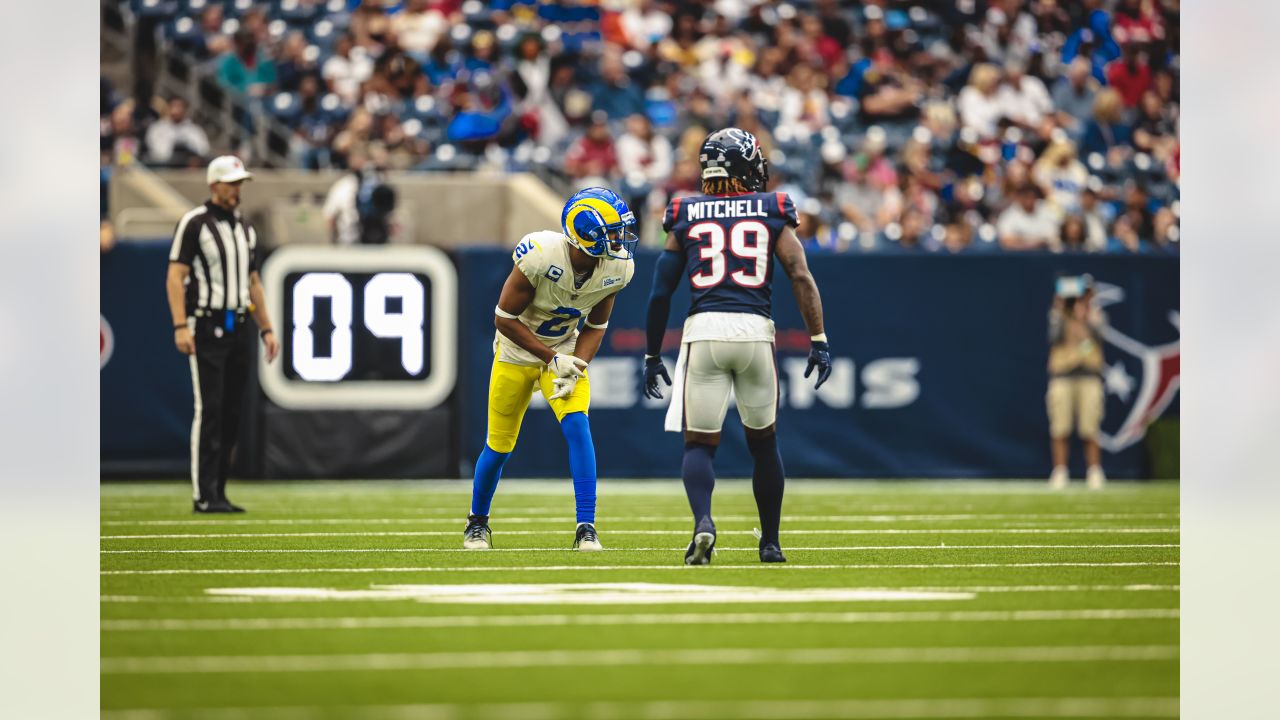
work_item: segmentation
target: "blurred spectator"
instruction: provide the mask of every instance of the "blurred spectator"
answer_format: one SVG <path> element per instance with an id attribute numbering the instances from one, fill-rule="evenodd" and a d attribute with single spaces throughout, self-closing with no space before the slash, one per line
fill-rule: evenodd
<path id="1" fill-rule="evenodd" d="M 593 87 L 591 92 L 594 110 L 604 112 L 610 120 L 618 120 L 644 111 L 644 101 L 642 92 L 629 78 L 619 53 L 611 52 L 602 57 L 600 67 L 600 79 Z"/>
<path id="2" fill-rule="evenodd" d="M 1170 160 L 1178 145 L 1176 120 L 1172 112 L 1164 106 L 1158 94 L 1153 90 L 1149 90 L 1143 94 L 1138 108 L 1133 130 L 1133 143 L 1136 148 L 1149 153 L 1162 162 Z"/>
<path id="3" fill-rule="evenodd" d="M 100 119 L 100 140 L 102 164 L 125 166 L 137 161 L 140 143 L 134 120 L 135 102 L 131 99 L 126 99 L 117 104 L 112 110 L 109 116 Z"/>
<path id="4" fill-rule="evenodd" d="M 1096 94 L 1099 87 L 1098 81 L 1091 76 L 1089 62 L 1083 58 L 1075 58 L 1068 67 L 1065 76 L 1059 79 L 1053 90 L 1052 101 L 1057 111 L 1056 117 L 1058 124 L 1077 140 L 1083 135 L 1085 122 L 1092 116 Z"/>
<path id="5" fill-rule="evenodd" d="M 345 34 L 337 39 L 334 54 L 323 64 L 322 75 L 330 92 L 335 92 L 346 106 L 354 105 L 359 98 L 362 84 L 373 75 L 373 63 L 363 48 L 356 48 L 353 36 Z"/>
<path id="6" fill-rule="evenodd" d="M 349 171 L 336 181 L 327 195 L 322 212 L 331 233 L 332 241 L 337 244 L 358 244 L 366 241 L 362 219 L 377 211 L 374 207 L 375 189 L 385 186 L 383 171 L 386 165 L 385 153 L 375 150 L 369 159 L 360 151 L 353 152 L 348 159 Z M 367 238 L 372 243 L 386 242 L 385 236 Z M 383 210 L 388 200 L 384 191 L 380 198 Z M 390 204 L 394 207 L 394 194 L 390 199 Z"/>
<path id="7" fill-rule="evenodd" d="M 1063 252 L 1089 252 L 1088 233 L 1086 225 L 1082 216 L 1078 214 L 1070 214 L 1064 217 L 1059 229 L 1059 244 Z"/>
<path id="8" fill-rule="evenodd" d="M 110 219 L 106 218 L 100 219 L 100 254 L 105 254 L 113 250 L 117 243 L 117 241 L 113 225 Z"/>
<path id="9" fill-rule="evenodd" d="M 188 107 L 185 98 L 175 97 L 168 102 L 166 114 L 151 124 L 146 133 L 147 163 L 163 166 L 189 166 L 198 167 L 204 164 L 203 159 L 209 154 L 210 146 L 208 138 L 204 131 L 187 116 Z"/>
<path id="10" fill-rule="evenodd" d="M 655 134 L 648 118 L 642 114 L 636 114 L 626 119 L 626 131 L 618 140 L 616 144 L 617 165 L 622 174 L 629 178 L 643 179 L 644 184 L 656 185 L 665 180 L 672 170 L 672 149 L 669 141 L 664 137 Z"/>
<path id="11" fill-rule="evenodd" d="M 1119 92 L 1126 108 L 1136 107 L 1143 93 L 1150 89 L 1153 81 L 1151 69 L 1146 58 L 1145 44 L 1147 40 L 1146 31 L 1138 29 L 1122 43 L 1122 57 L 1106 66 L 1106 75 L 1108 84 Z"/>
<path id="12" fill-rule="evenodd" d="M 861 151 L 843 163 L 843 181 L 836 185 L 834 194 L 836 202 L 842 214 L 862 232 L 876 233 L 888 223 L 895 211 L 900 210 L 901 203 L 892 204 L 888 201 L 887 190 L 896 189 L 897 173 L 893 166 L 884 155 L 886 135 L 882 128 L 874 127 L 868 130 Z"/>
<path id="13" fill-rule="evenodd" d="M 391 20 L 387 13 L 387 7 L 398 3 L 385 0 L 365 0 L 351 13 L 350 30 L 357 44 L 375 56 L 380 55 L 383 49 L 392 43 L 392 31 Z"/>
<path id="14" fill-rule="evenodd" d="M 1017 190 L 1015 201 L 1000 216 L 997 224 L 998 236 L 1001 247 L 1007 250 L 1059 250 L 1058 222 L 1052 209 L 1040 198 L 1038 189 L 1033 184 L 1025 184 Z"/>
<path id="15" fill-rule="evenodd" d="M 217 77 L 221 85 L 237 94 L 258 97 L 264 96 L 276 80 L 276 65 L 259 46 L 252 31 L 243 27 L 234 35 L 234 50 L 222 57 L 218 67 Z"/>
<path id="16" fill-rule="evenodd" d="M 305 35 L 297 30 L 286 35 L 278 54 L 276 66 L 277 86 L 280 91 L 297 92 L 304 76 L 317 74 L 318 70 L 315 60 L 318 52 L 313 55 L 309 53 Z"/>
<path id="17" fill-rule="evenodd" d="M 1004 116 L 1026 129 L 1047 136 L 1048 130 L 1042 125 L 1049 120 L 1054 107 L 1047 89 L 1040 79 L 1026 73 L 1026 65 L 1021 61 L 1014 61 L 1007 64 L 1005 80 L 999 91 L 999 104 Z"/>
<path id="18" fill-rule="evenodd" d="M 205 7 L 200 16 L 200 22 L 204 37 L 203 57 L 207 58 L 216 57 L 232 51 L 234 47 L 231 36 L 223 32 L 224 12 L 224 7 L 222 3 L 210 2 Z"/>
<path id="19" fill-rule="evenodd" d="M 432 8 L 430 0 L 408 0 L 403 9 L 391 17 L 391 26 L 397 45 L 416 59 L 421 64 L 426 62 L 427 56 L 439 40 L 449 30 L 449 23 L 445 15 L 436 8 Z"/>
<path id="20" fill-rule="evenodd" d="M 1130 146 L 1131 140 L 1131 128 L 1124 122 L 1123 101 L 1119 93 L 1110 87 L 1097 92 L 1092 118 L 1086 125 L 1082 147 L 1082 151 L 1087 155 L 1097 153 L 1104 156 L 1108 155 L 1113 148 Z"/>
<path id="21" fill-rule="evenodd" d="M 590 123 L 584 136 L 578 139 L 568 150 L 565 157 L 565 170 L 576 186 L 580 188 L 601 185 L 612 185 L 618 169 L 618 158 L 608 125 L 608 118 L 602 110 L 592 114 Z"/>
<path id="22" fill-rule="evenodd" d="M 1053 209 L 1060 214 L 1077 212 L 1080 208 L 1082 195 L 1089 176 L 1088 169 L 1077 159 L 1075 145 L 1064 138 L 1060 138 L 1050 143 L 1036 163 L 1032 172 L 1032 178 L 1041 189 Z"/>
<path id="23" fill-rule="evenodd" d="M 963 127 L 974 130 L 981 139 L 991 138 L 996 135 L 998 121 L 1004 116 L 1004 108 L 998 96 L 1000 81 L 1000 71 L 996 66 L 984 63 L 973 65 L 970 76 L 969 84 L 962 89 L 957 100 L 958 113 Z"/>
<path id="24" fill-rule="evenodd" d="M 1081 196 L 1081 210 L 1079 214 L 1085 225 L 1087 249 L 1091 252 L 1101 252 L 1106 250 L 1108 245 L 1107 230 L 1107 221 L 1097 191 L 1087 185 Z"/>
<path id="25" fill-rule="evenodd" d="M 835 229 L 824 223 L 821 217 L 821 202 L 813 198 L 806 198 L 798 205 L 798 217 L 799 223 L 795 229 L 795 234 L 807 251 L 818 251 L 839 252 L 847 249 L 847 242 L 842 242 Z"/>

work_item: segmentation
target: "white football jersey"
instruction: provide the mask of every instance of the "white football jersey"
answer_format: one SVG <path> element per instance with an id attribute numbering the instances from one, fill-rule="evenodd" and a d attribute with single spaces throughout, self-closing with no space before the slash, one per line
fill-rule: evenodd
<path id="1" fill-rule="evenodd" d="M 535 299 L 518 318 L 542 342 L 559 353 L 570 354 L 576 346 L 579 324 L 599 302 L 626 286 L 634 276 L 634 261 L 605 257 L 600 259 L 596 268 L 580 287 L 576 287 L 570 256 L 569 239 L 560 232 L 540 231 L 525 236 L 513 252 L 513 261 L 535 288 Z M 494 347 L 500 361 L 521 365 L 541 365 L 542 361 L 520 347 L 497 331 Z"/>

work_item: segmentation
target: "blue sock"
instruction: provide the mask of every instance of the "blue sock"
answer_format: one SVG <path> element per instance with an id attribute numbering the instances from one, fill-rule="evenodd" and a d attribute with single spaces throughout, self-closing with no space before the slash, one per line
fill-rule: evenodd
<path id="1" fill-rule="evenodd" d="M 711 518 L 711 502 L 715 481 L 713 462 L 716 446 L 700 443 L 686 443 L 682 466 L 682 476 L 691 509 L 696 523 L 704 518 Z"/>
<path id="2" fill-rule="evenodd" d="M 765 543 L 779 544 L 779 528 L 785 481 L 784 471 L 775 433 L 763 438 L 747 438 L 747 444 L 754 461 L 753 481 L 752 485 L 761 524 L 761 540 Z"/>
<path id="3" fill-rule="evenodd" d="M 568 445 L 570 467 L 573 478 L 576 504 L 577 523 L 594 523 L 596 504 L 596 459 L 588 419 L 585 413 L 575 412 L 565 415 L 561 422 L 561 428 Z"/>
<path id="4" fill-rule="evenodd" d="M 496 490 L 505 463 L 510 456 L 510 453 L 499 453 L 491 448 L 486 444 L 476 463 L 473 485 L 473 496 L 471 510 L 473 515 L 489 516 L 491 502 Z"/>

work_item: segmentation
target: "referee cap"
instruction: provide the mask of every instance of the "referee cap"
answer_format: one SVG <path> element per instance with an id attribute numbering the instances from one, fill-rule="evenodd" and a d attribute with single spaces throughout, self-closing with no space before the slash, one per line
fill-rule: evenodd
<path id="1" fill-rule="evenodd" d="M 252 175 L 247 170 L 240 159 L 231 155 L 224 155 L 216 158 L 210 162 L 207 171 L 207 184 L 211 185 L 220 182 L 236 182 L 251 179 Z"/>

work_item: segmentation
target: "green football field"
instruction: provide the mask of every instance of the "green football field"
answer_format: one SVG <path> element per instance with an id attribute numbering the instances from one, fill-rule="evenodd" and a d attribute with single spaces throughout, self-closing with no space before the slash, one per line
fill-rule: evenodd
<path id="1" fill-rule="evenodd" d="M 237 516 L 192 516 L 186 483 L 104 484 L 101 493 L 101 694 L 104 718 L 159 720 L 170 718 L 381 718 L 505 720 L 651 718 L 1165 718 L 1178 716 L 1179 522 L 1177 485 L 1115 483 L 1104 492 L 1052 492 L 1037 482 L 788 482 L 782 538 L 789 564 L 761 566 L 752 532 L 758 524 L 749 483 L 721 481 L 714 500 L 719 539 L 713 566 L 682 566 L 692 524 L 679 481 L 601 481 L 598 526 L 605 553 L 574 553 L 571 483 L 507 480 L 498 490 L 491 521 L 495 550 L 460 550 L 471 484 L 454 482 L 237 483 L 230 494 L 251 513 Z"/>

